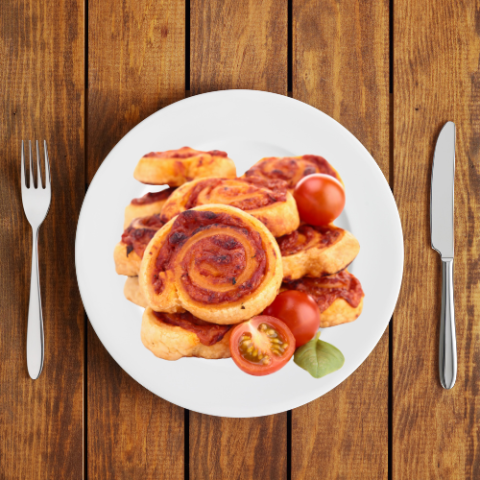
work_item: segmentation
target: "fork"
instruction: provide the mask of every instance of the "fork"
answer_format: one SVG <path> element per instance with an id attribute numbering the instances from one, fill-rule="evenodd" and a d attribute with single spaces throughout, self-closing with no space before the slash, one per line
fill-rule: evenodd
<path id="1" fill-rule="evenodd" d="M 21 152 L 21 188 L 23 208 L 28 221 L 32 228 L 32 258 L 27 335 L 27 365 L 29 374 L 32 379 L 37 379 L 42 371 L 44 355 L 44 338 L 38 258 L 38 231 L 48 212 L 51 200 L 51 184 L 47 145 L 44 139 L 45 173 L 45 186 L 42 185 L 40 162 L 40 156 L 38 140 L 36 142 L 37 170 L 37 186 L 34 185 L 34 179 L 32 149 L 31 141 L 29 141 L 29 183 L 27 187 L 25 166 L 24 143 L 22 139 Z"/>

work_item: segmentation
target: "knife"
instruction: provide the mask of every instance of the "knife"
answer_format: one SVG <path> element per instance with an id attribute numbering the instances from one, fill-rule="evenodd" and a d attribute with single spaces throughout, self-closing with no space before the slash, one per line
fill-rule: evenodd
<path id="1" fill-rule="evenodd" d="M 446 389 L 451 389 L 455 383 L 457 371 L 457 359 L 453 286 L 454 234 L 454 184 L 455 162 L 455 145 L 456 131 L 454 122 L 447 122 L 440 132 L 435 149 L 432 172 L 431 189 L 431 247 L 441 255 L 442 265 L 442 298 L 440 320 L 439 371 L 441 385 Z"/>

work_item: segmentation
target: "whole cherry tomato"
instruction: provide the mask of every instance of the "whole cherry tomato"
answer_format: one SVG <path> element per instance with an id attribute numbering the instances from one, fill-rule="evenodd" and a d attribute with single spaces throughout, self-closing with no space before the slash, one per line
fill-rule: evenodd
<path id="1" fill-rule="evenodd" d="M 319 328 L 320 318 L 318 306 L 312 297 L 303 292 L 291 290 L 280 293 L 269 307 L 266 308 L 263 314 L 275 317 L 281 320 L 288 326 L 295 338 L 297 348 L 305 344 L 312 339 Z"/>
<path id="2" fill-rule="evenodd" d="M 294 192 L 294 197 L 297 203 L 299 214 L 301 219 L 309 224 L 318 226 L 328 224 L 334 221 L 341 213 L 345 204 L 345 191 L 341 183 L 335 178 L 329 175 L 321 174 L 313 174 L 303 178 L 296 186 Z"/>

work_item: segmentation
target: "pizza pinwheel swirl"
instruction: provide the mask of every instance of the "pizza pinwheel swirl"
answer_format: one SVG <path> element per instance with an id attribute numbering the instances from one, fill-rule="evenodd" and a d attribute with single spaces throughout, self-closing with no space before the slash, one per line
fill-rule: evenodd
<path id="1" fill-rule="evenodd" d="M 229 342 L 232 327 L 223 325 L 217 325 L 200 320 L 188 312 L 180 313 L 158 313 L 147 307 L 142 318 L 141 339 L 145 347 L 158 357 L 167 360 L 176 360 L 182 357 L 198 357 L 210 359 L 226 358 L 231 357 Z"/>
<path id="2" fill-rule="evenodd" d="M 279 289 L 283 276 L 281 256 L 278 245 L 269 230 L 258 220 L 249 214 L 233 207 L 222 205 L 206 205 L 187 210 L 171 220 L 158 231 L 147 247 L 140 268 L 139 283 L 149 305 L 155 311 L 174 313 L 185 309 L 197 317 L 208 322 L 220 324 L 235 324 L 259 314 L 273 301 Z"/>
<path id="3" fill-rule="evenodd" d="M 162 152 L 152 152 L 145 155 L 141 158 L 134 171 L 134 178 L 143 183 L 157 185 L 167 184 L 171 187 L 179 186 L 195 178 L 220 177 L 232 178 L 236 176 L 236 170 L 234 162 L 229 158 L 225 152 L 215 150 L 207 152 L 199 151 L 188 147 L 184 147 L 179 149 Z"/>
<path id="4" fill-rule="evenodd" d="M 320 327 L 329 327 L 354 321 L 361 314 L 363 307 L 364 292 L 358 279 L 346 270 L 337 274 L 321 277 L 306 277 L 293 281 L 283 281 L 282 290 L 296 290 L 304 292 L 312 296 L 316 302 L 318 306 L 320 314 Z"/>
<path id="5" fill-rule="evenodd" d="M 270 157 L 264 158 L 259 161 L 244 174 L 245 178 L 258 177 L 273 180 L 282 180 L 286 181 L 288 185 L 288 189 L 293 190 L 298 182 L 304 177 L 308 175 L 319 173 L 330 175 L 343 183 L 338 173 L 324 157 L 313 155 L 305 155 L 294 157 Z"/>
<path id="6" fill-rule="evenodd" d="M 312 226 L 303 224 L 294 232 L 277 239 L 282 255 L 284 278 L 290 280 L 296 280 L 306 275 L 316 277 L 335 274 L 346 268 L 355 258 L 359 252 L 360 248 L 358 240 L 349 232 L 333 225 L 319 226 Z"/>
<path id="7" fill-rule="evenodd" d="M 146 247 L 155 234 L 164 224 L 158 214 L 147 217 L 135 219 L 122 235 L 122 240 L 116 246 L 114 250 L 114 259 L 116 268 L 116 272 L 120 275 L 137 276 L 140 268 L 140 264 Z"/>
<path id="8" fill-rule="evenodd" d="M 125 209 L 124 229 L 128 228 L 135 219 L 150 216 L 155 214 L 159 214 L 162 210 L 163 206 L 168 198 L 175 190 L 175 188 L 167 188 L 167 189 L 157 192 L 148 193 L 142 197 L 133 199 L 129 205 Z"/>
<path id="9" fill-rule="evenodd" d="M 208 179 L 198 179 L 183 185 L 175 191 L 163 206 L 161 218 L 165 222 L 182 212 L 196 206 L 210 204 L 221 204 L 236 207 L 249 213 L 264 223 L 274 236 L 282 236 L 295 230 L 299 225 L 300 221 L 295 201 L 291 193 L 287 191 L 285 181 L 267 181 L 263 179 L 236 179 L 210 178 Z"/>

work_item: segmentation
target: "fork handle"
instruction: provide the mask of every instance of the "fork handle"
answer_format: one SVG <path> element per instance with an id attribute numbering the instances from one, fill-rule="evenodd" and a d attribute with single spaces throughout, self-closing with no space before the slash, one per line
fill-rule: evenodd
<path id="1" fill-rule="evenodd" d="M 27 364 L 29 375 L 34 380 L 38 378 L 43 368 L 44 346 L 43 317 L 42 312 L 38 257 L 38 228 L 33 230 L 32 247 L 32 262 L 31 271 L 30 294 L 28 316 L 27 339 Z"/>
<path id="2" fill-rule="evenodd" d="M 439 360 L 439 369 L 440 381 L 443 388 L 450 389 L 454 386 L 456 380 L 457 370 L 456 332 L 455 323 L 453 285 L 453 258 L 442 259 L 442 301 L 441 306 L 440 329 Z"/>

